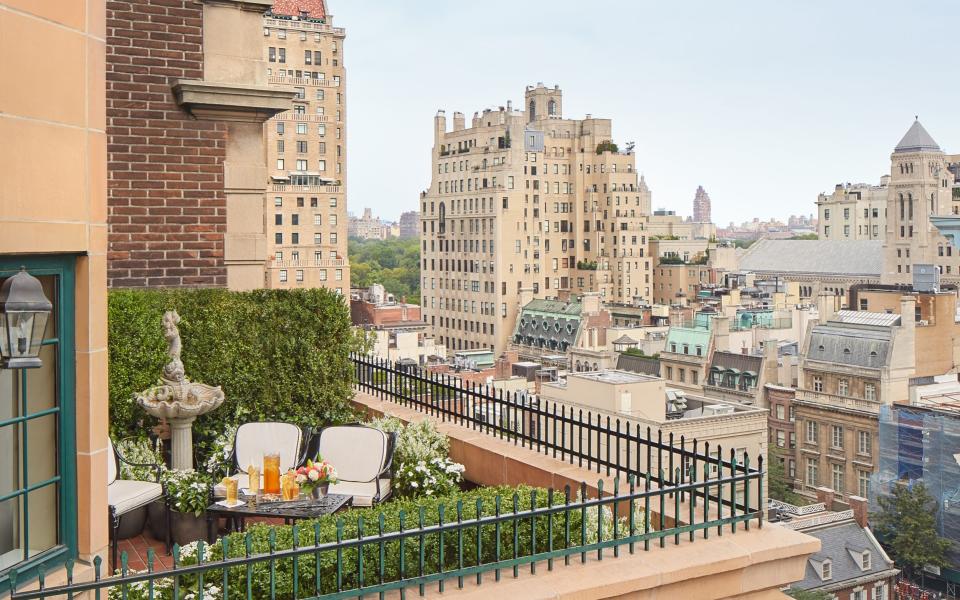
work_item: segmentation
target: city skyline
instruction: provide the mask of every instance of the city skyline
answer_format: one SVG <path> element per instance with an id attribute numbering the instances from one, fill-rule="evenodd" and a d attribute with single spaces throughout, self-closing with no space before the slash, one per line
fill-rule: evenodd
<path id="1" fill-rule="evenodd" d="M 944 3 L 905 11 L 891 2 L 871 3 L 869 14 L 859 5 L 807 5 L 802 9 L 756 3 L 728 6 L 693 3 L 683 6 L 601 3 L 592 7 L 594 15 L 617 15 L 615 20 L 584 20 L 581 5 L 570 2 L 552 3 L 550 11 L 495 1 L 480 7 L 428 3 L 402 8 L 382 2 L 330 5 L 330 10 L 350 32 L 345 45 L 352 66 L 348 100 L 355 125 L 348 133 L 353 155 L 350 165 L 351 206 L 368 206 L 385 219 L 396 220 L 401 212 L 415 209 L 419 193 L 430 184 L 430 120 L 438 109 L 464 114 L 521 100 L 516 90 L 539 82 L 565 90 L 565 114 L 580 119 L 587 113 L 615 120 L 614 142 L 636 142 L 637 167 L 653 190 L 654 204 L 689 216 L 697 186 L 702 185 L 711 196 L 715 223 L 816 213 L 816 196 L 843 182 L 876 183 L 888 170 L 890 152 L 917 114 L 947 153 L 960 145 L 960 124 L 951 118 L 949 97 L 960 85 L 940 75 L 943 62 L 917 59 L 896 41 L 913 31 L 925 30 L 924 56 L 949 56 L 951 15 L 960 17 L 960 7 Z M 537 22 L 532 29 L 487 26 L 486 16 L 509 10 L 514 23 Z M 377 156 L 385 138 L 404 141 L 399 158 L 385 163 Z M 456 42 L 445 43 L 427 32 L 456 32 Z M 779 197 L 772 206 L 770 195 L 775 188 Z M 493 51 L 504 59 L 490 61 Z"/>

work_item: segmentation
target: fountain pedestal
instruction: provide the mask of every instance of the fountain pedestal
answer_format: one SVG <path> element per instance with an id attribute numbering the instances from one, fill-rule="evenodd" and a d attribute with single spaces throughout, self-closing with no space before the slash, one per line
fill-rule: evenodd
<path id="1" fill-rule="evenodd" d="M 185 376 L 184 367 L 180 359 L 181 340 L 177 326 L 181 319 L 175 311 L 167 311 L 163 318 L 164 334 L 169 346 L 168 353 L 171 359 L 163 368 L 162 384 L 147 389 L 136 395 L 136 402 L 149 414 L 169 423 L 171 432 L 171 459 L 173 470 L 189 470 L 193 468 L 192 425 L 196 417 L 215 409 L 222 404 L 225 398 L 221 388 L 189 381 Z"/>

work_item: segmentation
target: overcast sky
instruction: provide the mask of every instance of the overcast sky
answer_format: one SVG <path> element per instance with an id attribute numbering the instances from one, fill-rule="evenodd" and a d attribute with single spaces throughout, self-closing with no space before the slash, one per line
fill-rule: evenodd
<path id="1" fill-rule="evenodd" d="M 345 62 L 347 70 L 349 211 L 359 214 L 366 205 L 383 218 L 396 219 L 402 211 L 417 209 L 419 192 L 429 186 L 433 115 L 439 109 L 464 112 L 469 120 L 474 111 L 512 103 L 520 108 L 526 84 L 559 84 L 564 94 L 564 117 L 581 119 L 586 113 L 613 119 L 614 142 L 636 141 L 636 162 L 653 192 L 653 204 L 690 215 L 695 188 L 702 184 L 711 196 L 716 223 L 814 213 L 816 195 L 843 181 L 876 183 L 889 169 L 889 154 L 916 115 L 945 151 L 960 153 L 960 78 L 956 72 L 960 46 L 960 2 L 953 0 L 908 2 L 812 0 L 594 1 L 327 0 L 335 25 L 346 27 Z"/>

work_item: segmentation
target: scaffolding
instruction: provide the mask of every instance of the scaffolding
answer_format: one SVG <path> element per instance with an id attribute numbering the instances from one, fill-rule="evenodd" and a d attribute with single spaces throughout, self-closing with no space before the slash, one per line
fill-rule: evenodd
<path id="1" fill-rule="evenodd" d="M 894 485 L 911 485 L 922 480 L 930 494 L 937 502 L 936 526 L 939 535 L 954 542 L 948 554 L 950 568 L 929 571 L 941 579 L 954 596 L 960 584 L 960 393 L 951 393 L 921 398 L 916 404 L 883 406 L 880 411 L 879 438 L 879 470 L 873 477 L 870 498 L 872 511 L 879 510 L 878 498 L 889 495 Z"/>

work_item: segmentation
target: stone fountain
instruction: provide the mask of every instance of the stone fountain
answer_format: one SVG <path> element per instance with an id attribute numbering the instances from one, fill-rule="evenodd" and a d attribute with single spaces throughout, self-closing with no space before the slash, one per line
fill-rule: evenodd
<path id="1" fill-rule="evenodd" d="M 213 387 L 202 383 L 191 382 L 186 378 L 183 364 L 180 357 L 181 351 L 181 343 L 180 334 L 177 326 L 181 319 L 176 310 L 165 312 L 163 318 L 164 337 L 167 341 L 170 360 L 164 367 L 161 379 L 163 383 L 143 391 L 136 396 L 136 402 L 149 414 L 170 424 L 172 467 L 178 470 L 188 470 L 193 468 L 192 424 L 197 417 L 217 408 L 223 403 L 225 396 L 220 386 Z"/>

